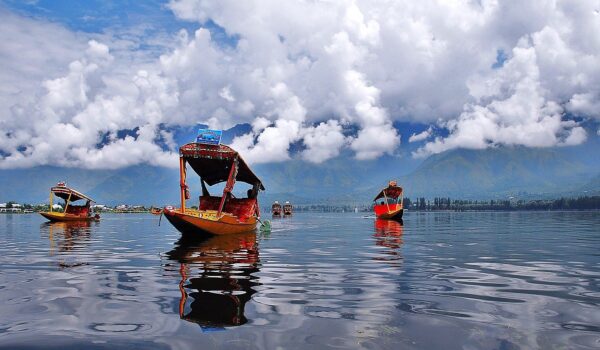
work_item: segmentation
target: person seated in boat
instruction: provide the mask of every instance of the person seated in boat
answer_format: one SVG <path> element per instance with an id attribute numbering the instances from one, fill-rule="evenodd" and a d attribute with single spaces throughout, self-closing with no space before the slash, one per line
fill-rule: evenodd
<path id="1" fill-rule="evenodd" d="M 206 205 L 206 203 L 203 203 L 203 196 L 206 200 L 204 201 L 210 201 L 211 197 L 211 196 L 208 190 L 204 181 L 201 181 L 201 186 L 202 192 L 200 196 L 198 197 L 199 203 L 198 208 L 201 210 L 205 210 L 210 208 Z"/>
<path id="2" fill-rule="evenodd" d="M 251 199 L 256 198 L 257 198 L 258 194 L 258 188 L 256 187 L 252 187 L 254 188 L 248 189 L 247 194 L 247 198 Z"/>

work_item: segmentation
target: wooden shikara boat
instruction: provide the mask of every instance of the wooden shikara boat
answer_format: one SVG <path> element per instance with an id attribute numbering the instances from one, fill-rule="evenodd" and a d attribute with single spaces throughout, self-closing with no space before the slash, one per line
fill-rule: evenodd
<path id="1" fill-rule="evenodd" d="M 390 181 L 388 187 L 383 189 L 374 199 L 374 203 L 373 207 L 375 214 L 378 219 L 398 220 L 402 220 L 403 210 L 403 189 L 397 185 L 396 181 Z"/>
<path id="2" fill-rule="evenodd" d="M 163 211 L 164 210 L 160 208 L 156 208 L 152 207 L 150 210 L 150 213 L 154 215 L 161 215 Z"/>
<path id="3" fill-rule="evenodd" d="M 287 200 L 283 206 L 283 212 L 284 216 L 291 216 L 293 211 L 293 207 L 291 203 L 288 201 Z"/>
<path id="4" fill-rule="evenodd" d="M 277 201 L 275 201 L 272 206 L 271 208 L 272 216 L 277 217 L 278 217 L 282 215 L 282 208 L 281 204 Z"/>
<path id="5" fill-rule="evenodd" d="M 91 209 L 91 203 L 94 202 L 91 198 L 73 189 L 67 187 L 64 182 L 59 182 L 56 186 L 51 188 L 50 193 L 50 212 L 39 212 L 42 216 L 51 221 L 58 221 L 62 222 L 73 221 L 88 221 L 99 220 L 100 218 L 99 214 L 94 214 Z M 53 204 L 54 196 L 58 197 L 64 200 L 64 209 L 62 212 L 58 211 L 53 211 Z M 71 203 L 85 199 L 85 204 L 81 205 L 75 205 Z"/>
<path id="6" fill-rule="evenodd" d="M 251 231 L 255 230 L 260 213 L 257 198 L 258 192 L 264 188 L 259 178 L 255 175 L 237 152 L 228 146 L 219 144 L 208 144 L 193 142 L 180 147 L 180 188 L 181 204 L 180 208 L 171 208 L 167 207 L 162 211 L 170 223 L 183 233 L 198 236 L 231 234 Z M 186 200 L 190 198 L 188 187 L 186 183 L 187 172 L 186 167 L 187 163 L 200 176 L 202 189 L 202 193 L 199 199 L 198 209 L 191 209 L 186 207 Z M 245 182 L 253 187 L 247 191 L 247 198 L 237 198 L 233 195 L 232 191 L 236 181 Z M 211 186 L 225 182 L 222 197 L 211 196 L 205 185 Z"/>

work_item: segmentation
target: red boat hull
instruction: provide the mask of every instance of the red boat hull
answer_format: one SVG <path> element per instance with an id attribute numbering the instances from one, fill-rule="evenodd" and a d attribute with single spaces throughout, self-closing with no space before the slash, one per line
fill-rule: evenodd
<path id="1" fill-rule="evenodd" d="M 374 210 L 375 214 L 378 219 L 397 220 L 402 220 L 403 213 L 403 209 L 401 204 L 379 204 L 374 206 Z"/>

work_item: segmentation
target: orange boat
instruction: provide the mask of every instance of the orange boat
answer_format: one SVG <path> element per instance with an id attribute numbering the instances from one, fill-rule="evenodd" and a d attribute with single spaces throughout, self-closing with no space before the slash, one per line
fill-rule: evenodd
<path id="1" fill-rule="evenodd" d="M 375 214 L 378 219 L 402 220 L 403 210 L 403 189 L 397 185 L 396 181 L 390 181 L 388 187 L 383 189 L 374 199 L 374 206 L 373 206 Z"/>
<path id="2" fill-rule="evenodd" d="M 180 208 L 165 207 L 162 211 L 171 224 L 184 234 L 191 234 L 197 236 L 231 234 L 251 231 L 255 229 L 260 215 L 257 198 L 258 192 L 264 188 L 259 178 L 255 175 L 237 152 L 226 145 L 194 142 L 185 145 L 180 148 L 180 170 L 181 204 Z M 202 193 L 199 199 L 198 209 L 191 209 L 186 207 L 186 200 L 190 198 L 189 190 L 186 183 L 187 163 L 200 176 L 202 189 Z M 247 191 L 247 198 L 237 198 L 233 195 L 232 191 L 236 181 L 245 182 L 253 187 Z M 211 196 L 206 185 L 212 186 L 224 182 L 225 184 L 221 197 Z"/>
<path id="3" fill-rule="evenodd" d="M 91 203 L 94 202 L 91 198 L 73 189 L 67 187 L 64 182 L 59 182 L 56 186 L 51 188 L 50 193 L 50 212 L 40 212 L 41 215 L 51 221 L 59 221 L 63 222 L 68 221 L 86 221 L 99 220 L 100 216 L 98 214 L 94 214 L 91 209 Z M 61 198 L 65 201 L 63 211 L 53 211 L 53 202 L 54 196 Z M 72 202 L 76 202 L 81 200 L 85 200 L 85 204 L 81 205 L 73 205 Z"/>

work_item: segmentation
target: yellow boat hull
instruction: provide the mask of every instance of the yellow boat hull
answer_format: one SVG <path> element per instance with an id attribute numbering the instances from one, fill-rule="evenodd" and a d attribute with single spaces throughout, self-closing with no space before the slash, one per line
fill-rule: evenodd
<path id="1" fill-rule="evenodd" d="M 51 221 L 61 222 L 80 221 L 94 221 L 99 220 L 99 217 L 91 216 L 79 216 L 71 214 L 66 213 L 54 212 L 39 212 L 43 217 Z"/>
<path id="2" fill-rule="evenodd" d="M 257 217 L 249 217 L 246 221 L 241 221 L 236 217 L 228 213 L 223 213 L 218 217 L 216 211 L 203 211 L 187 209 L 184 214 L 176 209 L 172 210 L 165 209 L 163 212 L 168 221 L 177 229 L 184 234 L 188 234 L 197 236 L 237 234 L 238 233 L 250 232 L 256 229 L 257 221 Z"/>

